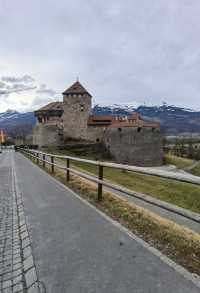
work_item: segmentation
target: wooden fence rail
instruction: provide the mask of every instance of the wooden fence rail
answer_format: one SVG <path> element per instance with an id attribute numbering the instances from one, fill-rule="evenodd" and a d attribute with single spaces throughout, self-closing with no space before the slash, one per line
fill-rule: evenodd
<path id="1" fill-rule="evenodd" d="M 90 181 L 94 182 L 98 184 L 98 191 L 97 196 L 100 201 L 102 198 L 103 186 L 116 190 L 121 192 L 130 193 L 126 188 L 116 185 L 104 180 L 104 168 L 112 168 L 122 170 L 131 171 L 137 173 L 165 178 L 179 181 L 199 185 L 200 187 L 200 178 L 196 176 L 192 176 L 188 177 L 187 175 L 183 174 L 178 174 L 174 172 L 168 172 L 161 170 L 156 170 L 152 168 L 148 168 L 138 167 L 114 163 L 102 162 L 91 160 L 78 158 L 69 156 L 65 156 L 57 155 L 46 153 L 39 151 L 27 149 L 19 149 L 21 153 L 27 154 L 29 158 L 33 158 L 37 163 L 41 162 L 44 169 L 48 163 L 51 167 L 51 172 L 54 173 L 56 167 L 60 169 L 65 170 L 66 174 L 66 181 L 70 181 L 70 173 L 71 173 L 84 178 Z M 73 161 L 85 163 L 97 166 L 98 168 L 98 176 L 92 176 L 74 169 L 70 167 L 70 161 Z M 60 159 L 66 160 L 66 165 L 62 166 L 56 163 L 55 162 L 55 158 Z"/>

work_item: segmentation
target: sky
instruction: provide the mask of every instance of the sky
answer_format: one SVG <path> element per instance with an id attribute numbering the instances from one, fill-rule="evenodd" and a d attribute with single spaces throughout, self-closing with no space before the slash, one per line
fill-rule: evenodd
<path id="1" fill-rule="evenodd" d="M 94 104 L 134 104 L 159 105 L 163 103 L 200 110 L 200 0 L 108 0 L 75 0 L 71 1 L 65 0 L 31 0 L 0 0 L 0 112 L 10 109 L 20 111 L 32 111 L 52 101 L 62 99 L 61 93 L 78 78 L 92 95 Z"/>

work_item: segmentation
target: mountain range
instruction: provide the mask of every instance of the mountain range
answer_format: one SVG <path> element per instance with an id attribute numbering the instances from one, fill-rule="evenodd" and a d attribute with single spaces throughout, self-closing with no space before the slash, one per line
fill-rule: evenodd
<path id="1" fill-rule="evenodd" d="M 143 105 L 136 108 L 134 105 L 129 104 L 125 105 L 120 105 L 117 104 L 109 106 L 95 105 L 92 111 L 94 115 L 129 115 L 133 112 L 136 111 L 141 114 L 142 117 L 147 120 L 153 120 L 161 122 L 161 127 L 165 134 L 170 135 L 177 135 L 191 133 L 200 133 L 200 111 L 197 111 L 189 109 L 172 106 L 165 104 L 161 106 L 145 106 Z M 21 113 L 15 111 L 9 110 L 3 113 L 0 113 L 0 129 L 4 129 L 8 134 L 12 135 L 17 132 L 18 133 L 23 131 L 24 135 L 30 133 L 32 128 L 35 124 L 36 120 L 33 112 Z"/>

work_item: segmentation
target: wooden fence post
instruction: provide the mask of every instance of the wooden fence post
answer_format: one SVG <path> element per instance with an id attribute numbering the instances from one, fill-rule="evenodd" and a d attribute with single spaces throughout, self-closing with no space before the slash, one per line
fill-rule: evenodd
<path id="1" fill-rule="evenodd" d="M 43 168 L 45 168 L 45 154 L 43 154 Z"/>
<path id="2" fill-rule="evenodd" d="M 55 157 L 51 156 L 51 172 L 54 173 L 54 158 Z"/>
<path id="3" fill-rule="evenodd" d="M 39 164 L 39 153 L 37 153 L 37 164 Z"/>
<path id="4" fill-rule="evenodd" d="M 102 200 L 102 195 L 103 187 L 102 183 L 98 183 L 98 200 Z M 103 180 L 103 166 L 100 165 L 99 167 L 99 171 L 98 178 L 99 180 Z"/>
<path id="5" fill-rule="evenodd" d="M 70 179 L 70 170 L 69 172 L 70 165 L 70 161 L 67 157 L 67 161 L 66 164 L 67 162 L 66 167 L 67 165 L 66 179 L 67 183 Z"/>

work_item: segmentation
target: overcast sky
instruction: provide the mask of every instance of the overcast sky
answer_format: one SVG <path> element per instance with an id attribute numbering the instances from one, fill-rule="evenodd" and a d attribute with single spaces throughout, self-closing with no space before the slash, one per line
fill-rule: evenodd
<path id="1" fill-rule="evenodd" d="M 65 0 L 0 0 L 0 110 L 13 109 L 24 111 L 35 109 L 52 100 L 61 99 L 60 93 L 75 81 L 77 77 L 94 97 L 94 103 L 109 104 L 119 103 L 148 104 L 160 104 L 165 101 L 170 104 L 200 109 L 200 0 L 192 0 L 75 0 L 71 1 Z"/>

